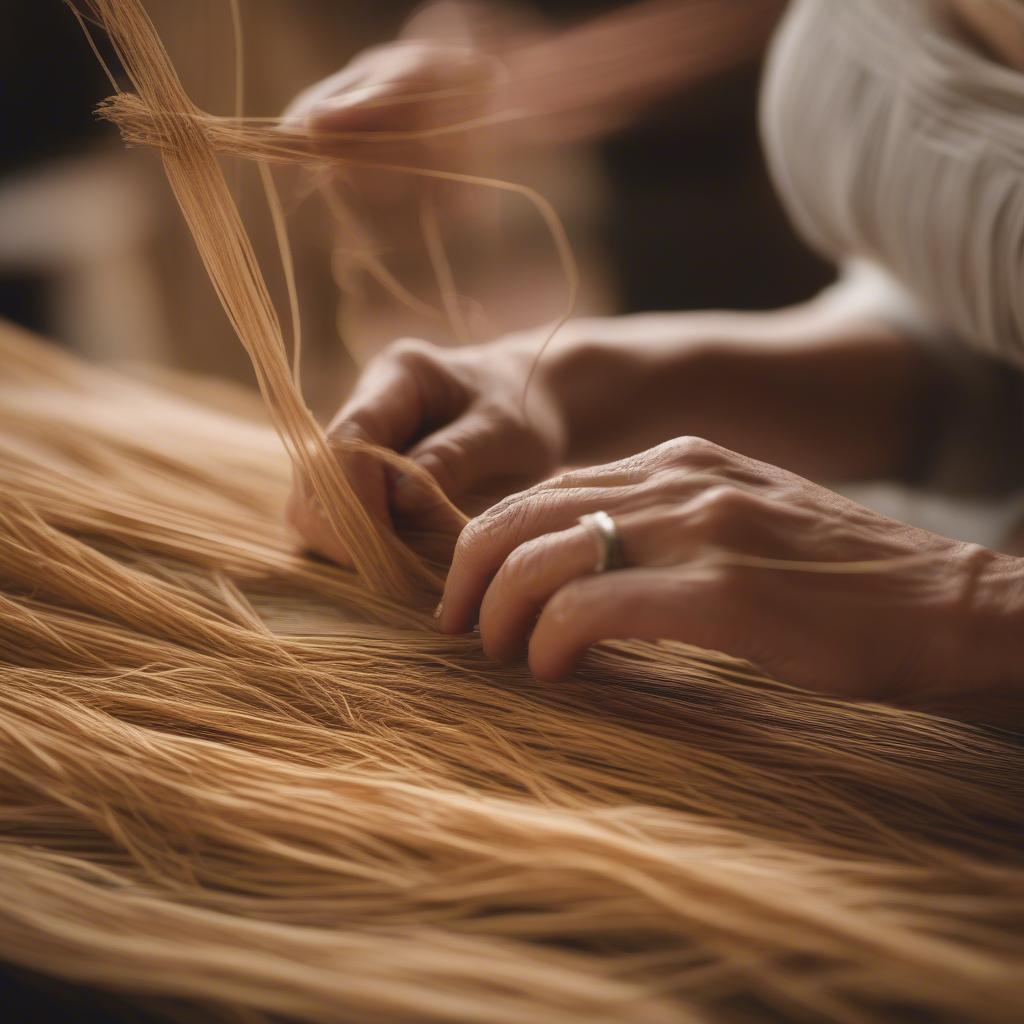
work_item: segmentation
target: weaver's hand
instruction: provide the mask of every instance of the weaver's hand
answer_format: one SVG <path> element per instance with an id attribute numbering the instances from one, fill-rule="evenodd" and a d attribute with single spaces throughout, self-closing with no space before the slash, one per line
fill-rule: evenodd
<path id="1" fill-rule="evenodd" d="M 800 477 L 695 438 L 683 438 L 611 465 L 569 473 L 508 498 L 469 524 L 460 536 L 439 619 L 444 632 L 461 633 L 478 624 L 487 653 L 501 660 L 516 659 L 528 644 L 530 667 L 539 678 L 555 681 L 570 672 L 589 645 L 611 638 L 671 638 L 750 660 L 785 682 L 853 697 L 887 699 L 914 704 L 955 700 L 973 686 L 979 699 L 989 686 L 1013 678 L 1013 617 L 1021 614 L 1020 568 L 1015 560 L 890 520 Z M 579 516 L 600 510 L 611 513 L 621 537 L 625 568 L 594 573 L 599 546 L 592 531 L 576 523 Z"/>
<path id="2" fill-rule="evenodd" d="M 833 479 L 876 478 L 900 472 L 909 443 L 920 354 L 883 327 L 821 323 L 812 311 L 762 315 L 690 314 L 647 315 L 574 321 L 563 329 L 537 364 L 538 335 L 513 336 L 490 344 L 449 350 L 410 340 L 393 345 L 371 363 L 329 429 L 334 439 L 357 438 L 407 454 L 433 475 L 450 498 L 470 512 L 543 477 L 561 465 L 604 463 L 685 432 L 711 436 L 731 447 L 812 476 Z M 458 525 L 410 479 L 395 481 L 377 460 L 346 457 L 346 470 L 370 511 L 384 521 L 415 515 L 421 528 L 453 531 Z M 346 560 L 300 485 L 291 498 L 290 519 L 311 547 L 339 561 Z M 534 371 L 524 407 L 523 398 L 530 370 Z"/>
<path id="3" fill-rule="evenodd" d="M 404 453 L 435 478 L 452 501 L 468 508 L 481 508 L 509 490 L 547 475 L 561 463 L 565 441 L 561 412 L 543 367 L 533 378 L 526 408 L 523 403 L 524 388 L 536 355 L 536 343 L 513 338 L 492 345 L 445 349 L 409 339 L 390 346 L 367 367 L 350 397 L 328 428 L 328 440 L 358 439 Z M 413 516 L 419 527 L 453 534 L 461 523 L 410 476 L 396 476 L 372 456 L 339 456 L 367 508 L 384 523 Z M 288 512 L 289 520 L 311 547 L 342 563 L 348 560 L 300 484 L 293 491 Z"/>
<path id="4" fill-rule="evenodd" d="M 345 68 L 302 93 L 285 114 L 285 124 L 305 125 L 320 150 L 357 161 L 458 170 L 463 167 L 463 157 L 478 143 L 478 132 L 486 129 L 498 107 L 503 73 L 499 61 L 474 47 L 429 41 L 407 40 L 376 47 L 359 55 Z"/>

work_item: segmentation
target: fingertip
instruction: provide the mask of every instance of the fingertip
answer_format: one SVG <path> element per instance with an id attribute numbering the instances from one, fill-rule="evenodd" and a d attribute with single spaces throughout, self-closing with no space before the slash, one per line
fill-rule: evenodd
<path id="1" fill-rule="evenodd" d="M 540 615 L 528 642 L 527 660 L 532 674 L 539 681 L 553 683 L 562 681 L 572 674 L 588 647 L 590 638 L 586 630 L 581 628 L 581 621 L 585 616 L 584 608 L 577 601 L 567 599 L 569 591 L 579 591 L 584 584 L 578 581 L 561 591 L 552 598 Z"/>
<path id="2" fill-rule="evenodd" d="M 476 625 L 477 617 L 462 593 L 457 568 L 453 568 L 446 579 L 445 587 L 439 607 L 438 623 L 441 631 L 450 635 L 463 635 L 471 632 Z"/>
<path id="3" fill-rule="evenodd" d="M 528 662 L 532 676 L 539 682 L 547 684 L 554 684 L 563 682 L 572 675 L 578 663 L 578 658 L 573 659 L 568 663 L 531 656 Z"/>
<path id="4" fill-rule="evenodd" d="M 438 624 L 439 631 L 447 635 L 457 635 L 464 634 L 470 631 L 469 627 L 464 625 L 461 617 L 452 610 L 451 602 L 447 599 L 447 591 L 439 604 L 435 614 Z"/>
<path id="5" fill-rule="evenodd" d="M 322 511 L 314 503 L 316 499 L 305 500 L 293 493 L 286 515 L 286 520 L 299 546 L 304 550 L 313 552 L 344 566 L 350 565 L 351 561 L 347 552 L 339 542 Z"/>
<path id="6" fill-rule="evenodd" d="M 583 655 L 583 650 L 578 649 L 577 645 L 568 642 L 565 634 L 561 632 L 555 635 L 550 634 L 549 625 L 541 621 L 530 638 L 528 645 L 527 660 L 531 673 L 538 681 L 546 683 L 559 683 L 572 674 Z"/>
<path id="7" fill-rule="evenodd" d="M 484 650 L 488 657 L 501 664 L 510 664 L 520 660 L 525 652 L 526 635 L 518 633 L 514 624 L 500 615 L 495 614 L 493 592 L 497 582 L 497 577 L 484 597 L 479 616 L 479 627 Z"/>
<path id="8" fill-rule="evenodd" d="M 486 655 L 494 661 L 504 665 L 513 664 L 521 659 L 523 652 L 521 645 L 510 642 L 504 638 L 487 637 L 481 630 L 484 651 Z"/>
<path id="9" fill-rule="evenodd" d="M 486 590 L 493 573 L 479 557 L 477 546 L 478 531 L 472 527 L 479 520 L 472 520 L 461 527 L 445 586 L 443 620 L 451 633 L 467 633 L 477 624 Z"/>

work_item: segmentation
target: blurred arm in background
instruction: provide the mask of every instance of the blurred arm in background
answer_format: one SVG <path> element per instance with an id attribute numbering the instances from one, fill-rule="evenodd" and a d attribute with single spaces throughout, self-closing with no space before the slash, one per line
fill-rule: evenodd
<path id="1" fill-rule="evenodd" d="M 492 19 L 486 8 L 448 3 L 436 4 L 411 21 L 402 40 L 366 51 L 343 69 L 299 95 L 286 116 L 293 122 L 305 122 L 332 153 L 366 153 L 364 140 L 326 138 L 334 133 L 431 130 L 449 125 L 477 122 L 500 125 L 506 145 L 546 145 L 582 142 L 615 132 L 648 105 L 749 62 L 762 51 L 786 4 L 781 0 L 646 0 L 595 18 L 577 27 L 542 35 L 530 30 L 508 38 L 506 18 Z"/>

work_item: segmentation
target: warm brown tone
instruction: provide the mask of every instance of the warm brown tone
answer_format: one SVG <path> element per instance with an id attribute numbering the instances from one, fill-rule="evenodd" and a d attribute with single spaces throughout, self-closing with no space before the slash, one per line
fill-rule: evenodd
<path id="1" fill-rule="evenodd" d="M 258 1010 L 307 1020 L 644 1021 L 763 1019 L 773 1009 L 813 1021 L 895 1019 L 901 1006 L 935 1010 L 940 1020 L 1014 1021 L 1019 1010 L 1024 949 L 1024 753 L 1013 738 L 900 710 L 847 705 L 766 682 L 726 659 L 672 645 L 617 645 L 591 656 L 580 680 L 552 689 L 485 661 L 474 639 L 438 636 L 428 615 L 370 592 L 349 572 L 297 556 L 280 523 L 290 465 L 270 427 L 87 369 L 13 332 L 2 334 L 0 412 L 0 757 L 4 789 L 0 876 L 0 958 L 132 994 L 188 997 L 197 1007 L 188 1019 Z"/>
<path id="2" fill-rule="evenodd" d="M 162 143 L 164 160 L 213 277 L 256 366 L 280 440 L 238 396 L 208 393 L 224 411 L 83 367 L 8 329 L 0 333 L 0 779 L 0 958 L 140 998 L 185 999 L 188 1019 L 351 1021 L 608 1022 L 907 1019 L 1013 1021 L 1019 1018 L 1024 941 L 1024 752 L 1014 737 L 895 709 L 850 705 L 782 687 L 725 658 L 675 645 L 614 644 L 591 655 L 578 679 L 554 689 L 534 684 L 523 670 L 488 664 L 475 639 L 438 636 L 427 609 L 437 571 L 366 519 L 292 383 L 279 328 L 210 149 L 205 121 L 173 112 L 186 102 L 160 53 L 128 62 Z M 350 572 L 298 556 L 281 523 L 291 458 L 308 477 L 357 563 Z M 122 48 L 152 41 L 135 0 L 96 0 Z"/>

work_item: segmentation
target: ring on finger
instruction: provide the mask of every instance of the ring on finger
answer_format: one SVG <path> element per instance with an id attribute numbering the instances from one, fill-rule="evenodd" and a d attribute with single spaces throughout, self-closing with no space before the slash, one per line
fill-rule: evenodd
<path id="1" fill-rule="evenodd" d="M 625 563 L 622 539 L 618 526 L 612 516 L 603 510 L 580 516 L 578 521 L 591 535 L 597 543 L 598 555 L 593 572 L 600 573 L 622 568 Z"/>

